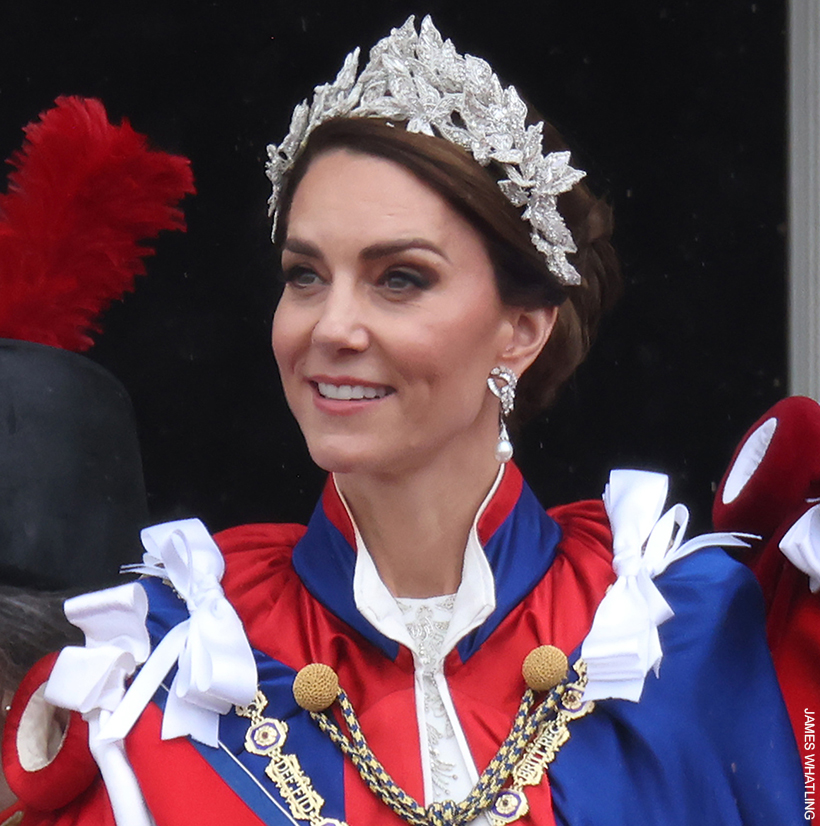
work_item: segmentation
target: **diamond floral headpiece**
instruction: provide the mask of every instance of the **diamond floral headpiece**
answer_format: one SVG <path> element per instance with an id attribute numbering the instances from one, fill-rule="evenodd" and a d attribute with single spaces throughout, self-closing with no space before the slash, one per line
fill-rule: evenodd
<path id="1" fill-rule="evenodd" d="M 429 16 L 424 17 L 417 35 L 412 15 L 405 24 L 377 43 L 370 52 L 370 60 L 358 76 L 359 48 L 348 55 L 334 83 L 315 87 L 312 103 L 302 102 L 294 110 L 288 134 L 280 145 L 269 145 L 266 172 L 273 185 L 269 205 L 275 235 L 278 215 L 278 201 L 286 174 L 291 170 L 310 133 L 320 124 L 333 118 L 375 117 L 406 122 L 406 130 L 441 137 L 469 151 L 482 167 L 496 161 L 507 176 L 497 184 L 514 207 L 525 207 L 521 216 L 531 224 L 531 241 L 543 255 L 550 271 L 564 285 L 580 285 L 581 277 L 565 256 L 578 250 L 556 204 L 558 195 L 571 189 L 586 173 L 569 166 L 569 151 L 542 153 L 542 123 L 526 125 L 527 107 L 513 86 L 503 87 L 487 62 L 475 56 L 458 54 L 450 39 L 444 41 Z"/>

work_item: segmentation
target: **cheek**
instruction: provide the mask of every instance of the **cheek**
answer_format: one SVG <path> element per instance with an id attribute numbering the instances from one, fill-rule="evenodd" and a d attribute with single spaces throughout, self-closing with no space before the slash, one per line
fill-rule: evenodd
<path id="1" fill-rule="evenodd" d="M 496 306 L 494 295 L 490 294 L 484 298 L 473 296 L 461 306 L 448 323 L 442 325 L 435 335 L 437 348 L 450 362 L 462 365 L 462 369 L 476 369 L 480 371 L 491 362 L 490 367 L 494 365 L 507 342 L 505 334 L 507 327 L 503 316 Z"/>
<path id="2" fill-rule="evenodd" d="M 293 314 L 280 302 L 274 314 L 271 335 L 272 346 L 276 362 L 283 377 L 288 373 L 298 347 L 299 335 Z"/>
<path id="3" fill-rule="evenodd" d="M 461 315 L 449 322 L 420 327 L 416 325 L 404 336 L 398 337 L 394 327 L 391 350 L 391 360 L 398 372 L 411 381 L 422 385 L 444 403 L 455 405 L 465 402 L 481 402 L 490 370 L 495 366 L 500 348 L 500 327 L 495 317 L 489 320 L 486 308 L 478 308 L 477 312 Z"/>
<path id="4" fill-rule="evenodd" d="M 297 412 L 300 405 L 299 383 L 297 379 L 296 370 L 300 352 L 299 337 L 294 325 L 292 315 L 287 311 L 282 312 L 277 308 L 271 330 L 271 340 L 273 352 L 285 398 L 289 407 L 298 420 Z"/>

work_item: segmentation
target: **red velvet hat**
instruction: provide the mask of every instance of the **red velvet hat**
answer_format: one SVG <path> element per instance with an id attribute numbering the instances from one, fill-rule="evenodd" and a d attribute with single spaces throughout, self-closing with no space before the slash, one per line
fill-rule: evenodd
<path id="1" fill-rule="evenodd" d="M 713 507 L 713 521 L 715 529 L 721 531 L 740 531 L 758 534 L 768 541 L 782 525 L 786 529 L 808 506 L 808 500 L 817 500 L 820 495 L 820 405 L 807 397 L 790 397 L 779 402 L 751 427 L 735 452 L 717 491 Z"/>

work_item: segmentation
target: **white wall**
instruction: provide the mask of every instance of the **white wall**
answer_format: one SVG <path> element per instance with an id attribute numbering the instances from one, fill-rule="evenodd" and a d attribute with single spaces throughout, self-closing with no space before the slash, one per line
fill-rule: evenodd
<path id="1" fill-rule="evenodd" d="M 820 401 L 820 0 L 791 0 L 789 7 L 789 41 L 790 45 L 789 90 L 789 170 L 790 182 L 789 205 L 789 393 L 807 395 Z"/>

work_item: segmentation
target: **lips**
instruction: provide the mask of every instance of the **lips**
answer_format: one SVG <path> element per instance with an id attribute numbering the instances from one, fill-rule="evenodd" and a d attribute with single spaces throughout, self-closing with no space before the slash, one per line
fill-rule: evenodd
<path id="1" fill-rule="evenodd" d="M 326 399 L 347 401 L 352 400 L 370 400 L 383 398 L 393 392 L 392 388 L 386 386 L 355 384 L 336 384 L 317 380 L 314 385 L 318 391 L 319 395 Z"/>

